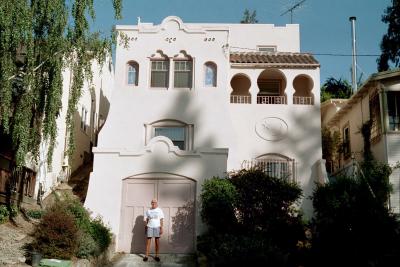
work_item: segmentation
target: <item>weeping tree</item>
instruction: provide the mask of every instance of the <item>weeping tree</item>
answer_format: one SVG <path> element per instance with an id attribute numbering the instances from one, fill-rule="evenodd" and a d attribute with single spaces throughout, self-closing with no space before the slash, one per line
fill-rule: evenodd
<path id="1" fill-rule="evenodd" d="M 61 109 L 62 85 L 62 72 L 64 68 L 70 68 L 72 75 L 72 82 L 69 93 L 69 99 L 66 120 L 69 144 L 68 153 L 72 154 L 74 147 L 74 130 L 73 117 L 81 92 L 85 80 L 91 80 L 92 76 L 91 67 L 91 61 L 96 60 L 101 64 L 110 50 L 115 37 L 112 32 L 109 37 L 101 37 L 98 32 L 91 32 L 89 28 L 89 19 L 95 20 L 93 0 L 0 0 L 0 132 L 11 136 L 16 166 L 22 166 L 25 162 L 25 158 L 28 151 L 37 159 L 41 140 L 47 140 L 49 144 L 48 159 L 50 163 L 57 133 L 56 119 Z M 122 0 L 112 0 L 116 20 L 121 17 Z"/>

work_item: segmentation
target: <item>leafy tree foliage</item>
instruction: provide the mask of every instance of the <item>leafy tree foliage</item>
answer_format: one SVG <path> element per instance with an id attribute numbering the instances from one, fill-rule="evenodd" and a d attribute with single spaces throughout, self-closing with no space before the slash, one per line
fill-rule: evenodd
<path id="1" fill-rule="evenodd" d="M 322 86 L 321 89 L 321 102 L 323 102 L 332 98 L 346 99 L 351 97 L 352 93 L 352 88 L 348 81 L 347 80 L 337 79 L 330 77 L 325 82 Z"/>
<path id="2" fill-rule="evenodd" d="M 378 65 L 378 71 L 384 71 L 389 69 L 389 61 L 391 61 L 396 67 L 400 66 L 400 12 L 400 0 L 392 0 L 392 5 L 388 7 L 382 17 L 382 21 L 388 25 L 387 33 L 383 37 L 380 45 L 382 53 L 377 61 Z"/>
<path id="3" fill-rule="evenodd" d="M 256 10 L 255 10 L 252 12 L 251 12 L 247 9 L 245 9 L 242 20 L 241 19 L 240 23 L 245 24 L 254 24 L 258 23 L 258 20 L 256 18 Z"/>
<path id="4" fill-rule="evenodd" d="M 284 180 L 267 176 L 262 170 L 252 169 L 254 170 L 242 170 L 233 174 L 227 179 L 214 178 L 206 182 L 202 190 L 201 197 L 202 208 L 201 212 L 203 220 L 208 224 L 208 232 L 198 239 L 198 249 L 205 254 L 211 262 L 217 266 L 236 266 L 250 264 L 257 266 L 298 266 L 299 262 L 298 254 L 300 250 L 297 243 L 305 241 L 305 233 L 301 215 L 294 208 L 294 204 L 301 195 L 301 190 L 298 185 Z"/>
<path id="5" fill-rule="evenodd" d="M 56 120 L 61 108 L 62 84 L 62 71 L 65 67 L 69 67 L 73 73 L 72 85 L 70 91 L 67 116 L 66 120 L 69 135 L 70 153 L 72 153 L 74 141 L 73 132 L 73 117 L 85 78 L 91 80 L 91 61 L 96 58 L 101 64 L 111 46 L 111 38 L 101 38 L 99 34 L 90 32 L 88 18 L 95 19 L 93 0 L 1 0 L 0 5 L 0 132 L 11 135 L 15 154 L 15 160 L 18 166 L 23 165 L 28 151 L 37 156 L 40 142 L 42 138 L 49 141 L 49 162 L 51 162 L 51 157 L 57 133 Z M 121 0 L 113 0 L 116 18 L 120 17 L 121 7 Z"/>

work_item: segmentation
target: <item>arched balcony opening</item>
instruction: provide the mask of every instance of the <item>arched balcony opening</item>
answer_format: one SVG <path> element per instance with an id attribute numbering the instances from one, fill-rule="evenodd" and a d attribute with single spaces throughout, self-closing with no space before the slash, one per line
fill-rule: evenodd
<path id="1" fill-rule="evenodd" d="M 257 80 L 257 84 L 259 89 L 257 96 L 257 104 L 287 104 L 287 98 L 285 93 L 286 83 L 286 78 L 284 74 L 280 71 L 276 69 L 265 69 L 259 76 Z"/>
<path id="2" fill-rule="evenodd" d="M 249 91 L 251 85 L 251 81 L 250 80 L 246 75 L 242 74 L 236 74 L 231 80 L 231 86 L 233 90 L 230 96 L 230 103 L 247 104 L 251 104 L 251 95 Z"/>
<path id="3" fill-rule="evenodd" d="M 312 93 L 312 90 L 314 86 L 314 82 L 313 81 L 309 76 L 303 74 L 295 77 L 293 81 L 293 86 L 295 90 L 295 92 L 293 96 L 293 104 L 300 105 L 313 105 L 314 103 L 314 97 Z"/>

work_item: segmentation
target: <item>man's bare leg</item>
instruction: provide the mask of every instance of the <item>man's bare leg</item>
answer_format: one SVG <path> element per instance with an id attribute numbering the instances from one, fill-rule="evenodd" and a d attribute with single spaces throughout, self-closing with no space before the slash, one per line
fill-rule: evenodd
<path id="1" fill-rule="evenodd" d="M 157 237 L 155 239 L 155 256 L 158 257 L 159 255 L 159 239 L 161 238 Z"/>
<path id="2" fill-rule="evenodd" d="M 147 238 L 146 241 L 146 251 L 145 258 L 148 258 L 149 253 L 150 249 L 151 242 L 151 238 Z"/>

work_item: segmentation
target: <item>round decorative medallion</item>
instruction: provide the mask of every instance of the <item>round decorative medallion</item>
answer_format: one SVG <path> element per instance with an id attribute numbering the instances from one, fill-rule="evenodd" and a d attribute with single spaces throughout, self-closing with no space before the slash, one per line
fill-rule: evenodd
<path id="1" fill-rule="evenodd" d="M 284 139 L 286 136 L 288 131 L 288 127 L 287 123 L 283 120 L 279 118 L 275 117 L 266 117 L 256 123 L 255 130 L 258 136 L 265 140 L 270 141 L 276 141 Z"/>

